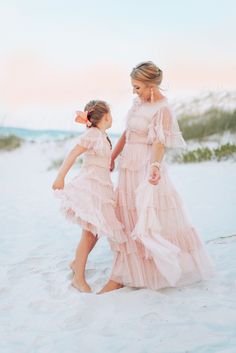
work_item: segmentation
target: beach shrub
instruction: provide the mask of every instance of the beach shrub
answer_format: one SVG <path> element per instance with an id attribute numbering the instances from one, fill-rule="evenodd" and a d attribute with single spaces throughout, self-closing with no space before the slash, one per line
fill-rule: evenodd
<path id="1" fill-rule="evenodd" d="M 200 116 L 199 117 L 195 116 L 187 115 L 180 117 L 179 122 L 180 128 L 183 134 L 183 136 L 186 140 L 193 139 L 201 140 L 206 137 L 219 133 L 222 133 L 226 131 L 229 131 L 233 133 L 236 132 L 236 110 L 232 111 L 227 111 L 215 108 L 211 108 Z"/>
<path id="2" fill-rule="evenodd" d="M 236 154 L 236 145 L 227 143 L 217 148 L 211 149 L 208 147 L 200 147 L 194 150 L 182 153 L 181 155 L 176 157 L 175 160 L 176 162 L 189 163 L 199 162 L 213 160 L 218 160 L 216 161 L 224 160 L 228 159 Z"/>
<path id="3" fill-rule="evenodd" d="M 57 158 L 59 159 L 52 160 L 50 165 L 47 170 L 49 171 L 55 169 L 59 169 L 62 164 L 64 160 L 63 158 Z M 81 166 L 82 162 L 82 158 L 78 158 L 75 163 L 74 166 Z"/>
<path id="4" fill-rule="evenodd" d="M 62 164 L 63 163 L 63 159 L 61 158 L 56 159 L 52 160 L 50 166 L 49 165 L 48 170 L 58 169 Z"/>
<path id="5" fill-rule="evenodd" d="M 14 135 L 11 135 L 7 136 L 0 136 L 0 150 L 5 150 L 10 151 L 15 149 L 21 146 L 21 145 L 23 141 L 24 140 Z"/>
<path id="6" fill-rule="evenodd" d="M 228 157 L 229 157 L 236 153 L 236 145 L 235 145 L 228 143 L 224 145 L 223 145 L 218 148 L 214 149 L 215 158 L 219 161 L 222 160 L 228 159 Z"/>
<path id="7" fill-rule="evenodd" d="M 204 161 L 211 160 L 213 155 L 211 150 L 207 147 L 203 147 L 205 148 L 198 148 L 196 149 L 182 154 L 182 161 L 185 163 L 199 162 Z"/>

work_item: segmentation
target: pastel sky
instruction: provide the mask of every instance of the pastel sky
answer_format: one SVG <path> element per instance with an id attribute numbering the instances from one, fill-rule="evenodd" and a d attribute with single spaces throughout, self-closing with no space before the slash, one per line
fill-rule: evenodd
<path id="1" fill-rule="evenodd" d="M 235 24 L 236 2 L 232 0 L 200 0 L 196 1 L 188 0 L 148 0 L 144 1 L 124 0 L 115 1 L 107 0 L 92 1 L 58 0 L 0 0 L 0 124 L 4 126 L 16 126 L 34 128 L 48 128 L 71 129 L 76 128 L 73 121 L 75 109 L 83 109 L 86 102 L 93 98 L 100 98 L 106 100 L 111 104 L 114 121 L 112 131 L 121 131 L 124 126 L 124 117 L 132 99 L 129 73 L 135 64 L 145 60 L 152 60 L 164 71 L 164 80 L 162 85 L 168 98 L 196 95 L 203 90 L 235 90 L 236 78 L 236 67 Z"/>

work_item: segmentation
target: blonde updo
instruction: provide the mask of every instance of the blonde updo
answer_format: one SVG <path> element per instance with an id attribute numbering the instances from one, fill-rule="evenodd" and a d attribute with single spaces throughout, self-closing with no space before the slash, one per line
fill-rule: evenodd
<path id="1" fill-rule="evenodd" d="M 91 100 L 89 103 L 88 102 L 83 110 L 88 112 L 87 117 L 91 124 L 90 128 L 91 127 L 96 127 L 99 122 L 100 122 L 104 115 L 110 112 L 110 109 L 108 105 L 105 101 L 99 100 Z"/>
<path id="2" fill-rule="evenodd" d="M 144 83 L 150 83 L 155 84 L 159 86 L 161 84 L 163 75 L 162 70 L 155 65 L 152 61 L 148 61 L 140 63 L 134 67 L 130 75 L 132 79 L 143 82 Z"/>

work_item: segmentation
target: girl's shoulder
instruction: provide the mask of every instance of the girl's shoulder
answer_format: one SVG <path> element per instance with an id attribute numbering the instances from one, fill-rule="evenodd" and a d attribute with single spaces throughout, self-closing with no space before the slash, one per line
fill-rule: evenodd
<path id="1" fill-rule="evenodd" d="M 84 147 L 89 149 L 95 147 L 101 138 L 101 134 L 98 128 L 94 127 L 89 127 L 91 128 L 86 128 L 86 129 L 83 133 L 79 135 L 78 140 L 78 144 Z"/>
<path id="2" fill-rule="evenodd" d="M 99 129 L 96 127 L 86 127 L 86 129 L 82 134 L 82 135 L 89 136 L 93 136 L 95 137 L 100 135 L 99 133 Z"/>
<path id="3" fill-rule="evenodd" d="M 95 127 L 89 127 L 89 128 L 87 127 L 85 131 L 81 134 L 80 134 L 79 138 L 85 138 L 91 140 L 96 140 L 100 138 L 101 138 L 101 134 L 99 129 Z"/>

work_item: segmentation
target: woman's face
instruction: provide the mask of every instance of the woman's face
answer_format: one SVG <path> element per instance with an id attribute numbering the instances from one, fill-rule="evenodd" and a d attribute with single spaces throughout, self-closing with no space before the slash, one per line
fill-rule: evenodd
<path id="1" fill-rule="evenodd" d="M 146 85 L 146 84 L 142 82 L 131 78 L 131 82 L 133 89 L 133 93 L 138 95 L 141 100 L 146 101 L 150 100 L 150 87 Z"/>

